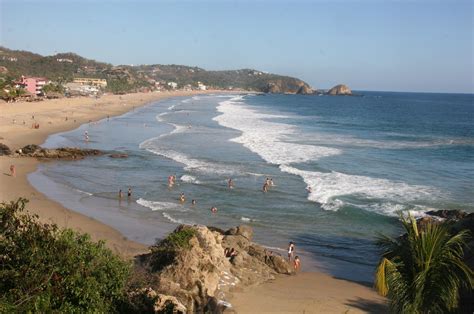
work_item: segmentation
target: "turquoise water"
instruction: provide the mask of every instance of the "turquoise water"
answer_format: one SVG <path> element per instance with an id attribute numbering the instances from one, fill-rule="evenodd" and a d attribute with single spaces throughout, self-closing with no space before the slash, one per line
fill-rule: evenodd
<path id="1" fill-rule="evenodd" d="M 363 92 L 361 97 L 302 96 L 296 95 L 214 95 L 176 98 L 156 103 L 115 118 L 81 126 L 78 130 L 51 136 L 45 146 L 80 146 L 128 153 L 128 159 L 115 159 L 105 156 L 73 162 L 57 162 L 44 164 L 30 179 L 39 189 L 67 206 L 118 228 L 129 238 L 150 244 L 180 223 L 212 225 L 223 228 L 245 223 L 254 226 L 256 240 L 284 256 L 288 241 L 294 241 L 305 270 L 322 270 L 339 277 L 370 282 L 379 255 L 373 241 L 378 232 L 396 236 L 400 232 L 397 211 L 408 210 L 419 216 L 431 209 L 456 208 L 474 212 L 474 96 L 470 95 Z M 133 200 L 117 201 L 118 189 L 126 190 L 133 188 Z M 266 194 L 261 191 L 267 177 L 272 178 L 275 184 Z M 177 175 L 177 184 L 170 189 L 167 184 L 167 176 Z M 185 193 L 187 200 L 183 205 L 177 200 L 181 192 Z M 235 189 L 227 188 L 228 177 L 234 179 Z M 216 214 L 209 212 L 212 206 L 219 208 Z M 89 133 L 89 142 L 84 141 L 84 131 Z M 191 199 L 196 199 L 197 205 L 191 205 Z"/>

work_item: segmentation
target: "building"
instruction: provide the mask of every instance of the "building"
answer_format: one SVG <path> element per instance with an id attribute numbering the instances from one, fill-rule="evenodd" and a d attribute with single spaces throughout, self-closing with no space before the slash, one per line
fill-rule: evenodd
<path id="1" fill-rule="evenodd" d="M 198 81 L 197 86 L 198 84 L 198 90 L 207 90 L 207 86 L 202 83 Z"/>
<path id="2" fill-rule="evenodd" d="M 101 87 L 105 87 L 107 86 L 107 82 L 105 79 L 89 78 L 75 78 L 72 82 L 82 84 L 96 86 Z"/>
<path id="3" fill-rule="evenodd" d="M 172 88 L 172 89 L 176 89 L 178 86 L 179 85 L 175 82 L 169 82 L 166 84 Z"/>
<path id="4" fill-rule="evenodd" d="M 24 88 L 30 93 L 33 95 L 40 95 L 42 92 L 43 87 L 47 84 L 48 80 L 46 78 L 42 77 L 28 77 L 22 76 L 20 80 L 21 81 L 16 82 L 16 84 Z"/>

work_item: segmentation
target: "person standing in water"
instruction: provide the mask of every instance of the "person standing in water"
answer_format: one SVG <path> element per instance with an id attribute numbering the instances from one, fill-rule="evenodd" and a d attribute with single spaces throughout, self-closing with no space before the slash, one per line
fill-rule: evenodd
<path id="1" fill-rule="evenodd" d="M 128 190 L 127 197 L 128 195 L 128 198 L 129 200 L 132 196 L 132 191 L 130 187 Z"/>
<path id="2" fill-rule="evenodd" d="M 118 195 L 119 199 L 121 200 L 123 198 L 123 194 L 122 189 L 120 189 Z"/>
<path id="3" fill-rule="evenodd" d="M 294 256 L 295 246 L 293 242 L 289 242 L 288 249 L 288 261 L 291 262 L 291 258 Z"/>
<path id="4" fill-rule="evenodd" d="M 181 193 L 180 198 L 179 197 L 180 202 L 184 203 L 185 201 L 185 197 L 184 193 Z"/>
<path id="5" fill-rule="evenodd" d="M 229 178 L 228 183 L 228 187 L 229 189 L 233 189 L 234 187 L 234 183 L 232 179 L 233 178 Z"/>
<path id="6" fill-rule="evenodd" d="M 265 182 L 262 189 L 264 193 L 268 192 L 268 186 L 267 182 Z"/>

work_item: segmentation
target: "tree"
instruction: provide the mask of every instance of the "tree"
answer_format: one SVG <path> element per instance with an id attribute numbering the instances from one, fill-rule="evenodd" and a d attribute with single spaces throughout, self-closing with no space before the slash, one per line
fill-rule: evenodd
<path id="1" fill-rule="evenodd" d="M 40 312 L 45 313 L 55 312 L 60 313 L 112 312 L 121 301 L 123 297 L 125 284 L 128 277 L 130 265 L 114 254 L 104 246 L 104 242 L 93 243 L 88 235 L 80 234 L 68 229 L 61 230 L 55 225 L 39 223 L 37 216 L 22 213 L 28 200 L 19 198 L 16 202 L 0 203 L 0 313 Z"/>
<path id="2" fill-rule="evenodd" d="M 420 231 L 413 216 L 401 217 L 406 234 L 398 238 L 394 239 L 384 236 L 379 237 L 377 243 L 384 251 L 376 271 L 375 286 L 380 294 L 388 297 L 391 310 L 398 313 L 448 313 L 456 310 L 459 300 L 459 293 L 462 288 L 473 289 L 473 272 L 463 261 L 464 249 L 470 234 L 466 229 L 454 235 L 450 234 L 446 225 L 429 223 Z"/>

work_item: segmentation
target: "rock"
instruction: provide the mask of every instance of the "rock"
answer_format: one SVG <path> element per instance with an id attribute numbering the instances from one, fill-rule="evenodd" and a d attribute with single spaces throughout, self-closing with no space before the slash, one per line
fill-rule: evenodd
<path id="1" fill-rule="evenodd" d="M 428 215 L 438 217 L 445 219 L 452 220 L 459 220 L 467 216 L 467 213 L 460 210 L 436 210 L 434 211 L 429 211 L 425 213 Z"/>
<path id="2" fill-rule="evenodd" d="M 183 314 L 187 313 L 187 310 L 185 306 L 175 297 L 162 294 L 158 294 L 154 305 L 154 312 L 157 313 L 164 313 Z"/>
<path id="3" fill-rule="evenodd" d="M 244 225 L 239 225 L 241 226 L 230 228 L 232 229 L 227 230 L 225 234 L 228 235 L 240 235 L 251 241 L 253 236 L 253 230 L 250 226 Z"/>
<path id="4" fill-rule="evenodd" d="M 302 85 L 298 90 L 296 93 L 299 94 L 313 94 L 314 92 L 314 90 L 307 85 Z"/>
<path id="5" fill-rule="evenodd" d="M 267 261 L 266 264 L 268 265 L 278 273 L 280 274 L 284 274 L 291 275 L 295 274 L 295 271 L 291 264 L 287 262 L 287 260 L 280 256 L 274 255 L 267 257 Z"/>
<path id="6" fill-rule="evenodd" d="M 335 86 L 329 90 L 328 90 L 327 94 L 330 95 L 352 95 L 352 91 L 350 90 L 348 86 L 341 84 Z"/>
<path id="7" fill-rule="evenodd" d="M 117 153 L 115 154 L 110 154 L 109 157 L 112 158 L 128 158 L 128 154 L 122 153 Z"/>
<path id="8" fill-rule="evenodd" d="M 128 293 L 129 302 L 132 308 L 128 309 L 128 310 L 139 313 L 170 313 L 183 314 L 187 313 L 186 307 L 179 301 L 176 297 L 162 294 L 158 294 L 153 288 L 146 288 L 138 289 Z"/>
<path id="9" fill-rule="evenodd" d="M 37 145 L 32 144 L 24 146 L 22 149 L 17 150 L 17 153 L 21 156 L 43 158 L 53 158 L 76 159 L 81 159 L 87 156 L 97 156 L 102 155 L 101 151 L 94 149 L 65 148 L 51 149 L 46 149 L 41 147 Z"/>
<path id="10" fill-rule="evenodd" d="M 10 148 L 6 145 L 2 143 L 0 143 L 0 156 L 7 155 L 11 155 L 11 152 Z"/>
<path id="11" fill-rule="evenodd" d="M 230 291 L 237 286 L 258 284 L 274 279 L 277 272 L 283 274 L 293 274 L 294 272 L 291 266 L 281 256 L 270 256 L 264 248 L 250 241 L 253 235 L 252 228 L 244 225 L 229 229 L 225 234 L 222 230 L 200 226 L 187 226 L 181 225 L 165 239 L 151 248 L 151 253 L 141 255 L 136 261 L 138 267 L 145 271 L 144 278 L 154 278 L 154 288 L 157 293 L 175 297 L 186 309 L 188 313 L 202 313 L 206 311 L 217 313 L 222 310 L 226 302 L 226 293 Z M 225 248 L 234 248 L 238 253 L 231 258 L 225 256 Z M 159 267 L 154 266 L 155 261 L 163 259 L 165 257 L 166 263 Z"/>

